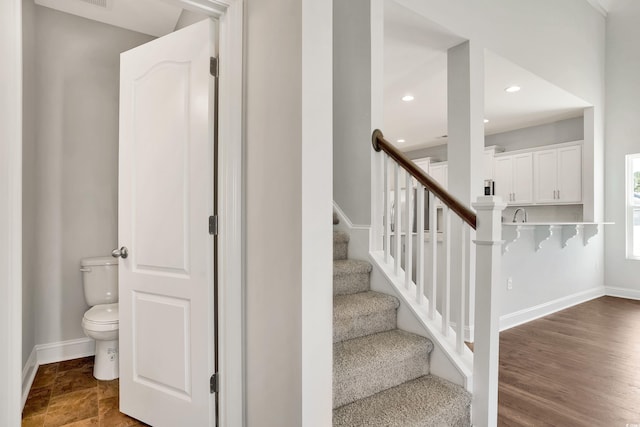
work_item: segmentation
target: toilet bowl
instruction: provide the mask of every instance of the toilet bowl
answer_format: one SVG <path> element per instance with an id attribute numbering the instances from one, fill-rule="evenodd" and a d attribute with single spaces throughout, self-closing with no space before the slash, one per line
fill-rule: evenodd
<path id="1" fill-rule="evenodd" d="M 91 308 L 85 312 L 82 321 L 82 327 L 86 336 L 95 340 L 95 350 L 94 377 L 100 380 L 112 380 L 119 377 L 118 338 L 119 334 L 118 297 L 118 261 L 110 257 L 95 257 L 82 259 L 80 269 L 83 275 L 83 284 L 85 300 Z"/>
<path id="2" fill-rule="evenodd" d="M 119 335 L 118 303 L 97 305 L 89 309 L 83 316 L 82 325 L 85 334 L 89 337 L 95 340 L 95 349 L 94 378 L 101 380 L 112 380 L 119 377 L 118 339 Z"/>

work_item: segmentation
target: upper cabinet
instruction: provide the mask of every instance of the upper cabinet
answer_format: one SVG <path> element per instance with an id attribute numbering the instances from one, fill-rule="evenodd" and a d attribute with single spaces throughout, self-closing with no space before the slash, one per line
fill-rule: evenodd
<path id="1" fill-rule="evenodd" d="M 417 159 L 413 160 L 416 165 L 420 167 L 425 173 L 429 174 L 430 164 L 431 160 L 430 156 L 425 158 Z"/>
<path id="2" fill-rule="evenodd" d="M 534 152 L 534 202 L 543 204 L 582 203 L 582 148 L 579 144 L 557 148 L 538 151 Z"/>
<path id="3" fill-rule="evenodd" d="M 441 162 L 439 163 L 432 163 L 429 168 L 429 175 L 436 181 L 445 189 L 448 189 L 448 166 L 447 162 Z"/>
<path id="4" fill-rule="evenodd" d="M 544 204 L 576 204 L 582 202 L 582 144 L 574 142 L 518 151 L 511 153 L 500 154 L 494 158 L 494 170 L 495 194 L 502 197 L 508 204 L 515 205 Z"/>
<path id="5" fill-rule="evenodd" d="M 532 179 L 533 165 L 531 153 L 519 153 L 511 155 L 503 155 L 495 157 L 494 168 L 495 194 L 500 197 L 509 204 L 529 204 L 533 202 L 533 190 Z"/>

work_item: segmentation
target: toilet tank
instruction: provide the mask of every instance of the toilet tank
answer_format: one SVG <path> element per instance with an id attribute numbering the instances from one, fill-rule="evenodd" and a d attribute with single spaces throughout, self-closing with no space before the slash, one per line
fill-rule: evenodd
<path id="1" fill-rule="evenodd" d="M 118 260 L 110 256 L 108 257 L 101 257 L 85 258 L 81 260 L 81 268 L 84 293 L 85 299 L 89 306 L 118 302 Z"/>

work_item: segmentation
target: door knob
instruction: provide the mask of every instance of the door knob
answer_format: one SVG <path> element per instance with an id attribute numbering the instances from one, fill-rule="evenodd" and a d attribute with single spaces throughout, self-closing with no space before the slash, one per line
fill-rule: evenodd
<path id="1" fill-rule="evenodd" d="M 124 246 L 123 246 L 119 249 L 114 249 L 111 253 L 111 255 L 115 258 L 121 257 L 122 259 L 126 259 L 128 256 L 128 249 Z"/>

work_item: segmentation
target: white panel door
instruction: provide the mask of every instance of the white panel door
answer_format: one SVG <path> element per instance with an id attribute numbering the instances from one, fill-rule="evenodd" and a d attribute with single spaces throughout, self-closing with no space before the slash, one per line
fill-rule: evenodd
<path id="1" fill-rule="evenodd" d="M 209 380 L 214 368 L 213 239 L 208 230 L 208 217 L 213 214 L 213 139 L 210 129 L 210 121 L 213 115 L 210 99 L 213 83 L 208 71 L 214 36 L 213 22 L 206 20 L 121 54 L 119 185 L 119 245 L 128 247 L 129 257 L 120 260 L 119 276 L 120 350 L 120 411 L 156 427 L 169 426 L 210 426 L 214 418 L 213 396 L 209 391 Z"/>
<path id="2" fill-rule="evenodd" d="M 533 202 L 533 170 L 532 153 L 523 153 L 521 154 L 513 155 L 513 197 L 515 204 L 527 204 Z"/>
<path id="3" fill-rule="evenodd" d="M 557 171 L 558 167 L 557 153 L 556 149 L 547 150 L 534 152 L 534 190 L 535 194 L 534 199 L 536 203 L 553 203 L 557 202 L 557 181 L 558 175 Z"/>
<path id="4" fill-rule="evenodd" d="M 565 203 L 578 203 L 582 201 L 582 150 L 580 145 L 565 147 L 558 149 L 558 201 Z"/>
<path id="5" fill-rule="evenodd" d="M 501 157 L 496 157 L 494 163 L 494 171 L 495 195 L 501 197 L 504 202 L 511 203 L 512 201 L 512 192 L 513 170 L 513 159 L 509 156 L 503 156 Z"/>

